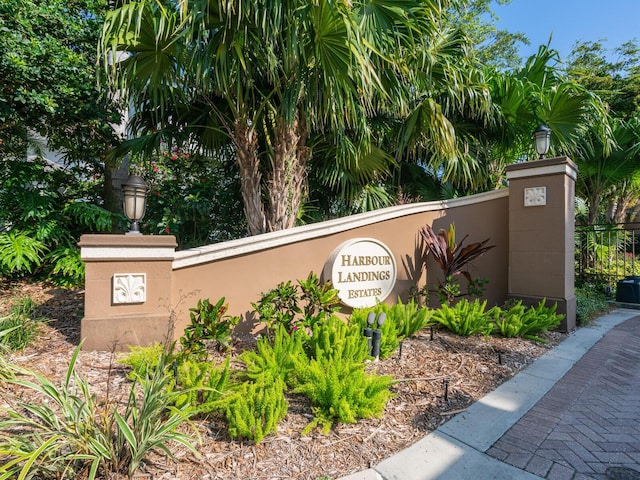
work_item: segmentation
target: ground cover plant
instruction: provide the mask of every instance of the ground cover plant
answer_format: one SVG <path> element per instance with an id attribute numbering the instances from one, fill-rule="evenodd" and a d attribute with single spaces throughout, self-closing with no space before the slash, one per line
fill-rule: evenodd
<path id="1" fill-rule="evenodd" d="M 158 478 L 210 478 L 216 476 L 223 479 L 250 478 L 262 475 L 302 479 L 335 478 L 367 468 L 416 441 L 545 352 L 563 336 L 553 333 L 542 334 L 550 346 L 516 338 L 506 339 L 494 335 L 461 337 L 443 328 L 427 326 L 406 337 L 390 355 L 375 362 L 368 357 L 366 341 L 354 323 L 340 322 L 343 331 L 336 332 L 331 327 L 332 319 L 314 325 L 320 355 L 344 358 L 364 358 L 364 375 L 375 375 L 378 380 L 387 376 L 393 378 L 382 416 L 360 419 L 355 423 L 346 423 L 332 413 L 326 416 L 327 423 L 310 424 L 326 409 L 321 401 L 313 402 L 306 394 L 293 392 L 297 381 L 293 374 L 283 378 L 288 409 L 284 418 L 250 405 L 246 406 L 255 422 L 246 435 L 230 430 L 223 402 L 235 394 L 237 386 L 245 383 L 247 388 L 258 383 L 262 370 L 281 371 L 277 366 L 287 351 L 304 351 L 298 362 L 324 364 L 310 354 L 317 349 L 305 340 L 311 330 L 299 329 L 292 335 L 280 325 L 271 337 L 234 335 L 228 351 L 218 351 L 213 343 L 209 345 L 207 362 L 193 360 L 188 377 L 195 379 L 215 396 L 210 403 L 201 395 L 193 401 L 201 411 L 190 418 L 200 435 L 199 458 L 178 443 L 170 447 L 178 460 L 174 463 L 160 450 L 150 450 L 140 468 Z M 73 291 L 65 292 L 41 287 L 33 297 L 48 319 L 34 344 L 6 358 L 37 371 L 57 385 L 63 384 L 68 362 L 79 339 L 78 309 L 83 304 Z M 86 378 L 99 402 L 110 398 L 126 404 L 131 383 L 127 377 L 134 367 L 113 363 L 111 353 L 80 351 L 75 369 Z M 359 362 L 345 360 L 332 370 L 340 371 L 348 365 L 362 372 Z M 0 385 L 0 408 L 5 408 L 6 386 Z M 350 409 L 344 409 L 344 420 L 357 404 L 349 400 Z M 0 293 L 0 316 L 6 313 L 2 308 L 5 293 Z M 444 379 L 448 381 L 448 399 L 444 398 Z M 189 394 L 186 381 L 181 380 L 184 395 Z M 229 377 L 220 383 L 228 363 Z M 212 365 L 203 375 L 202 362 Z M 28 293 L 32 287 L 21 286 L 20 293 Z M 257 396 L 245 402 L 257 406 Z M 257 444 L 253 437 L 256 431 L 262 436 Z M 330 421 L 331 427 L 327 435 L 322 430 Z M 164 370 L 174 370 L 171 359 Z M 347 384 L 345 391 L 358 392 Z M 295 372 L 295 367 L 281 369 Z M 258 341 L 264 352 L 258 352 Z"/>
<path id="2" fill-rule="evenodd" d="M 546 300 L 542 299 L 537 306 L 526 307 L 522 305 L 522 301 L 517 301 L 513 305 L 503 309 L 493 308 L 488 314 L 496 330 L 504 337 L 521 337 L 537 341 L 545 341 L 537 335 L 543 332 L 556 328 L 559 326 L 564 316 L 556 313 L 557 308 L 557 304 L 553 304 L 551 307 L 546 306 Z"/>
<path id="3" fill-rule="evenodd" d="M 0 331 L 7 332 L 0 339 L 0 345 L 4 346 L 11 351 L 17 351 L 22 350 L 36 338 L 41 321 L 38 317 L 36 311 L 36 304 L 29 295 L 19 296 L 9 309 L 7 316 L 0 316 Z"/>
<path id="4" fill-rule="evenodd" d="M 462 299 L 453 306 L 443 303 L 440 308 L 435 311 L 432 318 L 438 324 L 461 336 L 469 336 L 479 334 L 486 336 L 490 335 L 493 330 L 493 324 L 489 320 L 486 309 L 487 301 L 481 302 L 476 299 L 472 303 L 466 299 Z"/>
<path id="5" fill-rule="evenodd" d="M 576 320 L 578 325 L 585 325 L 598 316 L 614 308 L 611 303 L 612 297 L 606 293 L 604 285 L 594 282 L 581 281 L 576 284 L 575 294 L 576 292 Z"/>

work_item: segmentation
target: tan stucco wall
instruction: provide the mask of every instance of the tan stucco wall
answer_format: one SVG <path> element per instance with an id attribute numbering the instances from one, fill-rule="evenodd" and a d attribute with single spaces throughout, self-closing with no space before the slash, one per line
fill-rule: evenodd
<path id="1" fill-rule="evenodd" d="M 496 246 L 470 265 L 472 275 L 489 279 L 484 295 L 490 306 L 502 304 L 508 297 L 519 298 L 531 304 L 543 297 L 558 303 L 560 312 L 568 314 L 563 328 L 570 330 L 575 326 L 575 300 L 573 280 L 573 213 L 575 166 L 565 157 L 511 166 L 508 171 L 509 189 L 454 200 L 397 206 L 368 213 L 183 251 L 175 252 L 175 238 L 170 236 L 86 235 L 81 238 L 82 258 L 86 263 L 85 316 L 82 321 L 83 349 L 125 349 L 127 344 L 145 344 L 179 337 L 189 321 L 189 310 L 201 299 L 209 298 L 213 302 L 224 296 L 229 305 L 229 314 L 243 316 L 240 331 L 254 331 L 256 326 L 250 312 L 262 294 L 283 282 L 304 279 L 312 271 L 321 277 L 329 255 L 343 242 L 357 238 L 371 238 L 385 244 L 395 257 L 398 274 L 396 286 L 385 302 L 394 302 L 400 297 L 405 301 L 411 286 L 436 285 L 442 278 L 442 272 L 429 257 L 423 270 L 419 229 L 428 223 L 437 231 L 455 223 L 458 243 L 468 234 L 465 244 L 489 239 L 488 244 Z M 114 303 L 113 276 L 117 274 L 146 273 L 146 301 L 132 304 Z M 545 206 L 523 207 L 524 188 L 546 187 L 547 197 Z M 431 306 L 437 306 L 437 299 L 432 296 Z"/>
<path id="2" fill-rule="evenodd" d="M 229 314 L 242 315 L 246 322 L 239 327 L 245 331 L 252 330 L 251 303 L 259 300 L 261 293 L 275 287 L 278 283 L 303 279 L 312 271 L 321 276 L 327 260 L 335 248 L 345 241 L 356 238 L 373 238 L 384 243 L 394 254 L 398 270 L 398 278 L 395 289 L 386 301 L 395 302 L 400 297 L 406 300 L 407 291 L 415 284 L 424 284 L 426 275 L 422 268 L 419 229 L 427 223 L 437 228 L 447 228 L 451 222 L 455 222 L 457 237 L 460 241 L 466 233 L 470 235 L 466 243 L 488 239 L 497 246 L 475 262 L 473 268 L 477 274 L 490 279 L 486 294 L 492 304 L 501 303 L 506 297 L 508 231 L 506 222 L 508 205 L 507 196 L 458 207 L 454 206 L 405 216 L 351 229 L 333 234 L 329 229 L 315 238 L 185 268 L 174 270 L 174 283 L 181 291 L 174 290 L 173 305 L 179 305 L 177 313 L 177 331 L 185 327 L 189 317 L 185 313 L 187 305 L 192 306 L 198 298 L 209 298 L 213 301 L 224 296 L 229 304 Z M 429 263 L 428 284 L 433 285 L 442 275 L 438 267 Z"/>

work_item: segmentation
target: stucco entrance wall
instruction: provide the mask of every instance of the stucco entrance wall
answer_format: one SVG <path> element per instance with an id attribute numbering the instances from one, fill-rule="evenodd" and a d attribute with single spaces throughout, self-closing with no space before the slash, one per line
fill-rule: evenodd
<path id="1" fill-rule="evenodd" d="M 386 302 L 406 301 L 409 291 L 414 285 L 431 287 L 443 279 L 443 274 L 429 255 L 424 266 L 420 228 L 429 223 L 436 232 L 455 223 L 457 243 L 468 234 L 465 244 L 489 239 L 488 244 L 496 246 L 472 263 L 471 274 L 488 279 L 484 297 L 490 306 L 502 304 L 509 296 L 531 302 L 544 298 L 558 302 L 559 312 L 568 314 L 563 329 L 570 330 L 575 327 L 575 298 L 573 288 L 573 192 L 576 170 L 571 161 L 563 158 L 523 163 L 509 172 L 510 188 L 452 200 L 396 206 L 372 212 L 182 251 L 175 251 L 176 243 L 173 236 L 84 235 L 80 242 L 82 259 L 86 262 L 85 315 L 80 326 L 84 349 L 123 350 L 128 345 L 144 345 L 152 342 L 177 339 L 189 322 L 189 308 L 195 307 L 199 299 L 209 299 L 212 303 L 224 296 L 229 306 L 228 314 L 241 316 L 240 332 L 255 332 L 259 327 L 251 314 L 253 302 L 280 283 L 290 281 L 295 284 L 313 272 L 321 277 L 332 252 L 345 241 L 364 238 L 383 243 L 393 255 L 397 268 L 397 281 Z M 437 298 L 432 297 L 431 306 L 438 306 Z"/>
<path id="2" fill-rule="evenodd" d="M 252 331 L 256 324 L 251 315 L 251 303 L 259 300 L 261 292 L 267 292 L 281 282 L 303 280 L 312 272 L 321 277 L 326 263 L 334 249 L 345 241 L 360 238 L 373 238 L 383 243 L 394 253 L 398 274 L 396 285 L 386 301 L 395 303 L 399 297 L 406 301 L 408 292 L 413 285 L 435 284 L 442 275 L 440 269 L 429 261 L 426 270 L 423 266 L 419 229 L 427 223 L 437 229 L 448 228 L 450 223 L 455 223 L 458 241 L 468 234 L 467 242 L 488 239 L 497 246 L 474 263 L 474 271 L 490 280 L 486 293 L 490 303 L 497 304 L 505 300 L 507 292 L 508 202 L 507 190 L 502 190 L 445 202 L 432 202 L 391 207 L 374 212 L 257 236 L 249 238 L 176 253 L 174 263 L 174 291 L 173 304 L 178 305 L 176 330 L 183 329 L 188 319 L 183 307 L 194 305 L 199 298 L 207 298 L 214 301 L 224 296 L 229 305 L 229 314 L 242 315 L 243 321 L 239 327 L 243 331 Z"/>

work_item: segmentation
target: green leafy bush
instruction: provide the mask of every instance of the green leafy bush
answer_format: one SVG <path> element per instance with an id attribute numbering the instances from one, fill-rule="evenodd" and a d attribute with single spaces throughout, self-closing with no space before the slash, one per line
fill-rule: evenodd
<path id="1" fill-rule="evenodd" d="M 433 321 L 445 327 L 454 333 L 463 336 L 469 336 L 477 334 L 490 335 L 493 328 L 493 324 L 490 320 L 487 312 L 485 311 L 487 302 L 481 302 L 477 299 L 471 302 L 464 298 L 452 307 L 445 303 L 442 304 L 440 309 L 435 310 L 432 316 Z"/>
<path id="2" fill-rule="evenodd" d="M 172 407 L 174 396 L 166 391 L 172 377 L 165 375 L 163 360 L 151 376 L 132 384 L 127 402 L 122 408 L 108 400 L 104 403 L 92 392 L 89 382 L 76 372 L 75 367 L 81 347 L 77 347 L 70 361 L 64 383 L 59 386 L 37 373 L 12 365 L 5 365 L 4 369 L 10 372 L 6 379 L 14 388 L 25 389 L 32 394 L 12 397 L 0 423 L 0 478 L 108 478 L 114 474 L 131 475 L 139 469 L 142 461 L 151 450 L 158 449 L 173 458 L 170 446 L 175 442 L 197 454 L 192 436 L 179 430 L 183 423 L 188 422 L 193 410 L 187 406 L 180 408 Z M 33 398 L 42 398 L 43 402 L 33 403 Z"/>
<path id="3" fill-rule="evenodd" d="M 351 361 L 344 358 L 321 355 L 317 358 L 304 360 L 300 356 L 296 361 L 296 372 L 298 384 L 293 391 L 306 395 L 312 401 L 315 418 L 302 430 L 305 434 L 319 426 L 326 435 L 335 422 L 354 423 L 361 418 L 380 417 L 388 401 L 393 395 L 389 388 L 393 381 L 392 377 L 367 374 L 363 363 Z"/>
<path id="4" fill-rule="evenodd" d="M 329 281 L 321 284 L 317 275 L 311 272 L 305 280 L 299 280 L 297 286 L 290 281 L 282 282 L 275 288 L 261 294 L 260 300 L 252 305 L 255 314 L 260 322 L 264 323 L 268 333 L 272 333 L 276 324 L 282 324 L 289 332 L 300 327 L 310 327 L 331 317 L 333 313 L 339 309 L 338 292 Z"/>
<path id="5" fill-rule="evenodd" d="M 182 354 L 187 356 L 190 355 L 207 356 L 207 342 L 214 342 L 219 351 L 225 350 L 230 347 L 232 331 L 239 322 L 239 317 L 226 315 L 229 306 L 225 302 L 225 297 L 221 297 L 216 304 L 211 304 L 209 299 L 199 300 L 196 307 L 190 309 L 190 323 L 185 329 L 183 334 L 180 338 L 180 342 L 182 346 Z"/>
<path id="6" fill-rule="evenodd" d="M 297 315 L 301 313 L 302 309 L 298 306 L 299 298 L 297 288 L 291 281 L 279 283 L 275 288 L 261 294 L 260 300 L 256 303 L 251 304 L 260 322 L 264 323 L 268 333 L 272 333 L 278 324 L 283 325 L 287 331 L 292 332 Z"/>
<path id="7" fill-rule="evenodd" d="M 232 438 L 246 438 L 258 443 L 267 435 L 276 432 L 278 423 L 285 417 L 288 409 L 288 403 L 284 395 L 285 383 L 282 378 L 269 372 L 265 372 L 257 377 L 254 381 L 245 382 L 241 384 L 237 391 L 226 403 L 226 416 L 229 427 L 229 433 Z"/>
<path id="8" fill-rule="evenodd" d="M 506 310 L 495 307 L 488 312 L 489 317 L 491 317 L 498 332 L 503 336 L 509 338 L 520 337 L 541 342 L 545 341 L 536 335 L 558 327 L 564 316 L 556 313 L 557 303 L 550 307 L 545 306 L 544 298 L 536 307 L 527 307 L 523 306 L 521 301 L 518 301 L 512 306 Z"/>
<path id="9" fill-rule="evenodd" d="M 340 309 L 340 300 L 338 296 L 338 290 L 334 288 L 331 282 L 321 283 L 316 273 L 310 272 L 306 280 L 299 280 L 298 283 L 301 291 L 300 298 L 300 303 L 302 303 L 303 323 L 306 327 L 310 327 L 317 323 L 321 323 L 330 318 L 334 313 Z"/>
<path id="10" fill-rule="evenodd" d="M 127 376 L 131 380 L 138 378 L 144 378 L 154 374 L 160 363 L 166 350 L 165 345 L 155 342 L 147 346 L 136 346 L 128 345 L 129 353 L 122 355 L 118 358 L 118 362 L 124 365 L 131 366 L 132 370 Z"/>
<path id="11" fill-rule="evenodd" d="M 150 188 L 145 216 L 141 226 L 142 231 L 154 234 L 170 234 L 175 236 L 180 249 L 195 247 L 244 237 L 247 233 L 246 221 L 243 212 L 237 168 L 234 162 L 225 155 L 214 157 L 174 147 L 160 151 L 158 155 L 132 156 L 132 168 L 145 179 Z"/>
<path id="12" fill-rule="evenodd" d="M 576 287 L 575 291 L 576 299 L 576 320 L 578 325 L 583 325 L 613 308 L 609 302 L 609 298 L 598 286 L 591 284 L 584 284 Z"/>
<path id="13" fill-rule="evenodd" d="M 100 206 L 99 185 L 95 180 L 87 180 L 85 171 L 80 175 L 72 169 L 54 169 L 41 159 L 34 159 L 27 162 L 0 158 L 0 221 L 0 275 L 12 278 L 34 275 L 47 278 L 60 285 L 69 286 L 81 284 L 84 279 L 84 266 L 80 260 L 78 242 L 81 234 L 107 232 L 111 230 L 115 218 L 119 218 Z"/>
<path id="14" fill-rule="evenodd" d="M 370 358 L 366 337 L 363 336 L 362 330 L 358 324 L 349 324 L 334 316 L 325 323 L 315 325 L 311 335 L 306 342 L 310 358 L 325 358 L 328 360 L 340 360 L 351 361 L 355 363 L 363 363 L 366 359 Z"/>
<path id="15" fill-rule="evenodd" d="M 398 336 L 400 340 L 411 337 L 420 330 L 425 327 L 430 323 L 433 310 L 421 306 L 412 300 L 405 304 L 399 299 L 397 303 L 387 308 L 387 321 L 392 321 L 395 325 Z"/>
<path id="16" fill-rule="evenodd" d="M 263 335 L 257 342 L 256 350 L 245 350 L 238 359 L 245 365 L 244 375 L 249 379 L 255 381 L 265 375 L 269 375 L 282 378 L 289 385 L 294 371 L 294 359 L 300 355 L 305 355 L 304 346 L 307 336 L 303 331 L 288 332 L 283 324 L 279 324 L 276 328 L 273 340 Z"/>

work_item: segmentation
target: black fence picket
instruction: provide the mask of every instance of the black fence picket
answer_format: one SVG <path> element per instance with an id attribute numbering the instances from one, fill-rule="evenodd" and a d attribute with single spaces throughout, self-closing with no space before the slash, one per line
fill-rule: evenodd
<path id="1" fill-rule="evenodd" d="M 640 252 L 640 223 L 626 223 L 622 224 L 598 224 L 576 227 L 575 235 L 576 253 L 576 277 L 583 280 L 594 280 L 614 286 L 617 281 L 631 275 L 640 275 L 640 260 L 637 256 Z"/>

